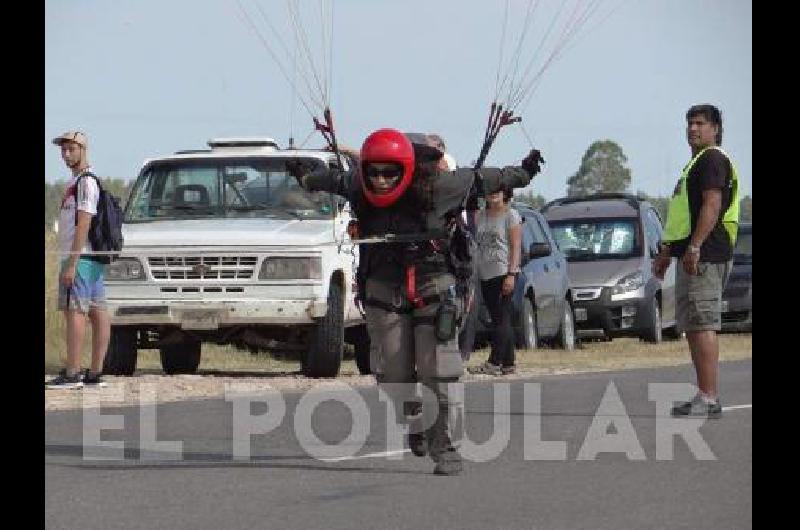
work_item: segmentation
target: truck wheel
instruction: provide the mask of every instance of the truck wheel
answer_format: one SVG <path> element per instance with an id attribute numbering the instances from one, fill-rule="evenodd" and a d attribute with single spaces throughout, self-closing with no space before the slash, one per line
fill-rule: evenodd
<path id="1" fill-rule="evenodd" d="M 112 326 L 108 348 L 103 363 L 103 373 L 108 375 L 127 376 L 132 376 L 136 369 L 137 355 L 137 328 L 126 326 Z"/>
<path id="2" fill-rule="evenodd" d="M 165 373 L 170 375 L 183 374 L 193 374 L 197 371 L 201 358 L 201 342 L 193 339 L 187 339 L 177 344 L 165 345 L 160 348 L 160 354 L 162 366 Z"/>
<path id="3" fill-rule="evenodd" d="M 331 281 L 329 290 L 326 315 L 317 324 L 312 334 L 308 350 L 304 356 L 302 370 L 307 377 L 322 378 L 337 377 L 343 356 L 344 338 L 344 298 L 341 286 L 337 282 Z"/>

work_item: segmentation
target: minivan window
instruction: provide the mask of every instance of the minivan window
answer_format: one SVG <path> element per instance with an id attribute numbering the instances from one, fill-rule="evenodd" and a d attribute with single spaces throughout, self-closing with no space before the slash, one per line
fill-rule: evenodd
<path id="1" fill-rule="evenodd" d="M 551 230 L 559 248 L 566 256 L 568 261 L 589 261 L 601 259 L 623 259 L 642 255 L 641 232 L 637 230 L 638 218 L 604 218 L 602 219 L 581 219 L 554 221 L 550 222 Z"/>
<path id="2" fill-rule="evenodd" d="M 659 243 L 661 242 L 662 232 L 662 228 L 660 220 L 654 209 L 648 209 L 646 213 L 646 229 L 649 248 L 652 254 L 657 254 L 659 251 Z"/>

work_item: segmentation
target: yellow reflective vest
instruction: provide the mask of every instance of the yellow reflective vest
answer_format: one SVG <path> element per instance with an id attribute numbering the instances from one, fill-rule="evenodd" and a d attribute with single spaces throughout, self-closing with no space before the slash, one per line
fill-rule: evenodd
<path id="1" fill-rule="evenodd" d="M 692 168 L 700 157 L 709 149 L 717 149 L 729 160 L 732 172 L 732 193 L 730 205 L 723 216 L 723 224 L 729 236 L 732 247 L 736 243 L 739 218 L 739 203 L 738 174 L 735 166 L 728 155 L 719 146 L 711 146 L 703 149 L 684 167 L 674 194 L 671 199 L 668 208 L 667 221 L 662 240 L 667 243 L 683 240 L 691 236 L 691 217 L 687 187 L 687 179 Z"/>

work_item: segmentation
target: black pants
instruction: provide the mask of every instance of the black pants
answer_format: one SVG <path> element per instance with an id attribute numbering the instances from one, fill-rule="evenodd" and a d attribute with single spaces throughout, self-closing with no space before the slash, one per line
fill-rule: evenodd
<path id="1" fill-rule="evenodd" d="M 502 275 L 481 282 L 481 288 L 484 302 L 491 316 L 493 327 L 491 350 L 489 362 L 496 365 L 505 366 L 515 366 L 514 335 L 512 324 L 513 304 L 511 295 L 502 296 L 502 284 L 507 275 Z"/>

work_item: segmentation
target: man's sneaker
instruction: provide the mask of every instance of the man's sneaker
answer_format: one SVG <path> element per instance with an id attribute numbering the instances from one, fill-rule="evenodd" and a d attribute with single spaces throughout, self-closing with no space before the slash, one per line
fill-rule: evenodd
<path id="1" fill-rule="evenodd" d="M 83 382 L 84 386 L 89 387 L 106 387 L 108 383 L 102 381 L 101 374 L 94 374 L 87 368 L 84 373 Z"/>
<path id="2" fill-rule="evenodd" d="M 66 369 L 62 369 L 58 376 L 46 383 L 46 388 L 51 389 L 76 389 L 81 388 L 84 386 L 82 374 L 79 372 L 72 375 L 67 375 Z"/>
<path id="3" fill-rule="evenodd" d="M 698 394 L 692 401 L 681 403 L 670 410 L 673 417 L 697 417 L 720 418 L 722 414 L 722 408 L 718 399 L 713 403 L 708 403 Z"/>
<path id="4" fill-rule="evenodd" d="M 493 375 L 502 375 L 503 371 L 502 367 L 491 363 L 487 361 L 486 362 L 470 370 L 470 373 L 476 374 Z"/>

